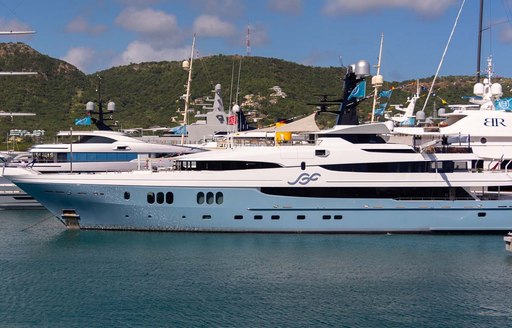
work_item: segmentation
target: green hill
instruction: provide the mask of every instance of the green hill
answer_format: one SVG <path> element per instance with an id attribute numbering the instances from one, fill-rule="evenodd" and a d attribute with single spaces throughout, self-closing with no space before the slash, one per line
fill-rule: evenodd
<path id="1" fill-rule="evenodd" d="M 8 112 L 35 112 L 35 117 L 4 117 L 0 119 L 0 141 L 5 142 L 9 129 L 24 129 L 30 131 L 36 129 L 46 130 L 45 142 L 51 142 L 56 131 L 72 128 L 76 130 L 88 128 L 73 125 L 74 120 L 85 115 L 85 104 L 89 101 L 97 101 L 98 76 L 101 77 L 101 96 L 105 106 L 108 101 L 116 102 L 116 111 L 113 116 L 118 128 L 148 128 L 154 126 L 174 126 L 183 119 L 178 111 L 184 107 L 184 102 L 179 98 L 186 92 L 185 85 L 189 74 L 181 68 L 181 62 L 150 62 L 117 67 L 87 75 L 68 63 L 39 53 L 23 43 L 0 43 L 0 71 L 34 71 L 39 73 L 35 76 L 0 76 L 0 110 Z M 290 118 L 312 112 L 316 108 L 308 103 L 317 102 L 320 94 L 329 94 L 336 98 L 341 97 L 344 69 L 339 67 L 311 67 L 273 58 L 228 56 L 218 55 L 193 60 L 192 101 L 212 95 L 215 84 L 221 84 L 224 104 L 228 107 L 230 99 L 234 102 L 240 62 L 239 100 L 245 112 L 254 111 L 259 121 L 253 125 L 267 125 L 279 118 Z M 472 94 L 474 77 L 449 77 L 439 78 L 435 90 L 436 94 L 450 103 L 466 103 L 461 97 Z M 385 83 L 384 88 L 396 87 L 389 104 L 403 103 L 416 89 L 416 81 Z M 361 119 L 366 119 L 372 103 L 371 98 L 361 106 Z M 320 117 L 319 124 L 325 126 L 331 124 L 333 116 L 327 114 Z M 511 90 L 511 79 L 494 79 L 502 84 L 505 91 Z M 287 96 L 271 96 L 274 85 Z M 419 80 L 422 85 L 429 87 L 431 78 Z M 196 110 L 201 110 L 201 106 L 191 106 Z"/>

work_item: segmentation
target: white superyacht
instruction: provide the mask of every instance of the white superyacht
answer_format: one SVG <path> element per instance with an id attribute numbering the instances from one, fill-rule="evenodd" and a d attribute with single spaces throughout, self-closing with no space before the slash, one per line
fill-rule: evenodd
<path id="1" fill-rule="evenodd" d="M 382 136 L 390 133 L 385 124 L 357 125 L 357 105 L 365 97 L 354 96 L 359 85 L 369 73 L 369 63 L 363 61 L 349 67 L 345 80 L 344 96 L 336 126 L 329 130 L 318 132 L 300 143 L 273 147 L 242 147 L 187 155 L 177 158 L 172 169 L 167 170 L 88 174 L 42 174 L 24 169 L 6 176 L 39 201 L 66 225 L 86 229 L 151 230 L 166 231 L 279 232 L 371 233 L 398 232 L 489 232 L 512 230 L 512 197 L 499 189 L 512 183 L 512 174 L 506 169 L 487 170 L 478 166 L 480 158 L 472 153 L 470 147 L 441 146 L 413 147 L 408 145 L 387 143 Z M 491 186 L 497 191 L 488 191 Z"/>

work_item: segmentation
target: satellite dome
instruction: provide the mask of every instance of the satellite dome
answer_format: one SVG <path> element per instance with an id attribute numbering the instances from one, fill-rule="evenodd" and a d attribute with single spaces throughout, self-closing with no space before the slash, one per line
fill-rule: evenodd
<path id="1" fill-rule="evenodd" d="M 423 111 L 418 111 L 416 114 L 416 120 L 419 121 L 424 121 L 426 118 L 425 112 Z"/>

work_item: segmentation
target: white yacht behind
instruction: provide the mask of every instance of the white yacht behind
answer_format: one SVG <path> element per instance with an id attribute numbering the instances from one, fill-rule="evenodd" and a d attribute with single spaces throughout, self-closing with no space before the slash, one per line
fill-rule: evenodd
<path id="1" fill-rule="evenodd" d="M 500 98 L 503 96 L 502 87 L 499 83 L 492 83 L 492 62 L 489 58 L 488 65 L 488 77 L 484 79 L 482 83 L 475 83 L 474 88 L 474 97 L 470 99 L 471 104 L 450 106 L 453 112 L 439 114 L 446 119 L 434 126 L 394 127 L 393 131 L 392 140 L 413 144 L 422 144 L 436 140 L 440 143 L 452 143 L 458 145 L 465 145 L 472 148 L 476 154 L 488 160 L 500 160 L 502 166 L 506 166 L 512 158 L 512 108 L 507 109 L 496 107 L 502 100 L 508 105 L 508 100 Z"/>
<path id="2" fill-rule="evenodd" d="M 196 152 L 202 150 L 185 146 L 149 143 L 128 136 L 122 132 L 97 130 L 95 131 L 62 131 L 57 134 L 57 139 L 73 139 L 72 141 L 52 144 L 37 144 L 29 149 L 30 156 L 28 165 L 32 168 L 43 173 L 54 172 L 91 172 L 126 171 L 145 168 L 145 169 L 166 166 L 170 166 L 170 157 Z"/>
<path id="3" fill-rule="evenodd" d="M 67 139 L 68 142 L 49 144 L 38 144 L 31 147 L 29 151 L 18 155 L 2 164 L 0 176 L 8 174 L 20 167 L 28 167 L 42 173 L 51 173 L 74 172 L 80 173 L 129 171 L 139 169 L 155 169 L 159 167 L 169 167 L 172 157 L 204 150 L 184 146 L 148 143 L 128 136 L 120 132 L 95 130 L 97 131 L 62 131 L 57 134 L 57 138 Z M 1 185 L 0 208 L 16 208 L 41 207 L 41 205 L 21 190 L 5 180 Z"/>

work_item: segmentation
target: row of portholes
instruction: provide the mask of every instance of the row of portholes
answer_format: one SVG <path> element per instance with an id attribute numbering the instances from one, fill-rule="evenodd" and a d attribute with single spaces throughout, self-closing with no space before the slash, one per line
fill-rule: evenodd
<path id="1" fill-rule="evenodd" d="M 213 192 L 207 192 L 206 194 L 203 192 L 198 192 L 197 195 L 197 203 L 200 204 L 204 204 L 206 201 L 206 204 L 213 204 L 214 202 L 217 204 L 222 204 L 223 202 L 223 194 L 222 192 L 218 192 L 214 194 Z"/>
<path id="2" fill-rule="evenodd" d="M 324 220 L 331 220 L 332 218 L 335 220 L 342 220 L 344 216 L 340 215 L 333 215 L 335 216 L 327 215 L 323 215 L 322 218 Z M 261 220 L 263 219 L 263 215 L 254 215 L 254 220 Z M 271 220 L 278 220 L 280 219 L 280 215 L 271 215 Z M 297 215 L 297 220 L 304 220 L 306 219 L 306 215 Z M 236 220 L 241 220 L 244 218 L 243 215 L 235 215 L 234 218 Z"/>
<path id="3" fill-rule="evenodd" d="M 167 192 L 164 194 L 163 192 L 159 192 L 155 194 L 154 192 L 148 192 L 147 195 L 147 202 L 151 204 L 155 203 L 155 201 L 159 204 L 163 204 L 164 202 L 168 204 L 172 204 L 174 201 L 174 196 L 172 192 Z"/>

